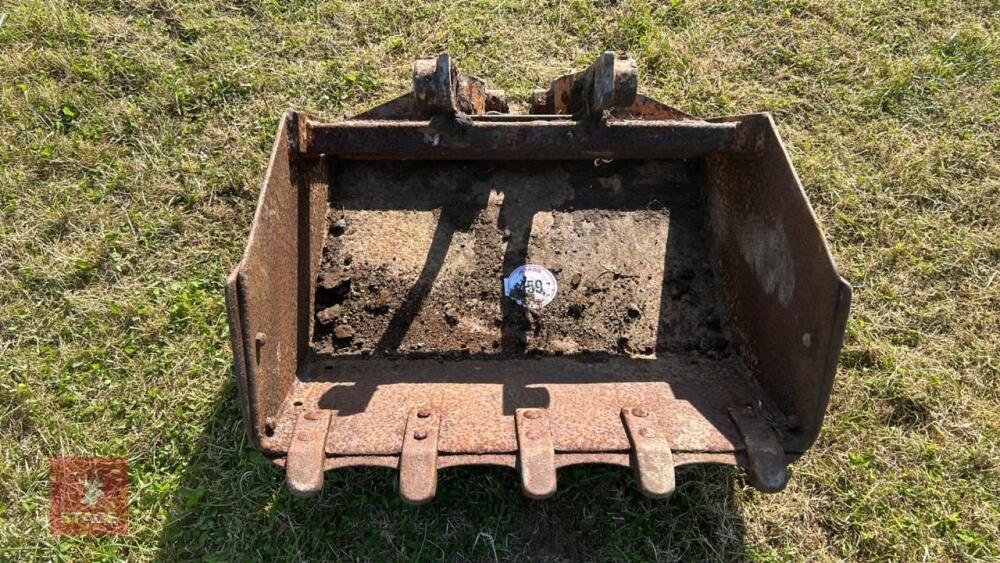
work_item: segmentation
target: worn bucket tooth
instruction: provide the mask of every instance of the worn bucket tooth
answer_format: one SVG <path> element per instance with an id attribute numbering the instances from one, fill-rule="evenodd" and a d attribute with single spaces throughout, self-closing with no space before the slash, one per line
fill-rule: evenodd
<path id="1" fill-rule="evenodd" d="M 731 408 L 729 413 L 744 441 L 748 463 L 747 470 L 752 485 L 762 492 L 773 493 L 783 491 L 789 479 L 785 452 L 772 426 L 753 409 Z"/>
<path id="2" fill-rule="evenodd" d="M 399 494 L 405 502 L 416 505 L 427 503 L 435 497 L 437 485 L 437 472 L 438 440 L 441 416 L 439 412 L 427 407 L 413 409 L 408 418 L 399 460 Z"/>
<path id="3" fill-rule="evenodd" d="M 307 497 L 315 495 L 322 489 L 324 478 L 325 449 L 327 436 L 332 417 L 331 410 L 309 410 L 299 414 L 287 455 L 286 464 L 287 487 L 294 496 Z"/>
<path id="4" fill-rule="evenodd" d="M 621 417 L 632 447 L 630 458 L 639 488 L 643 495 L 653 498 L 666 498 L 671 496 L 675 489 L 675 469 L 671 448 L 662 429 L 657 427 L 655 415 L 641 408 L 624 408 L 621 412 Z"/>
<path id="5" fill-rule="evenodd" d="M 542 499 L 552 496 L 556 491 L 557 485 L 555 453 L 546 409 L 527 408 L 517 409 L 515 416 L 518 444 L 518 457 L 517 461 L 524 495 L 534 499 Z"/>

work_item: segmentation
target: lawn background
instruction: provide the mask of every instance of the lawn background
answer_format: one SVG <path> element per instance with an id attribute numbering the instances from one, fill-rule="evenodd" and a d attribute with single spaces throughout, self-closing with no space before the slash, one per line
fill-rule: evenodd
<path id="1" fill-rule="evenodd" d="M 999 2 L 967 2 L 551 2 L 515 0 L 443 6 L 431 2 L 247 1 L 79 1 L 0 0 L 0 560 L 237 558 L 448 559 L 984 560 L 1000 558 L 1000 149 Z M 626 470 L 596 466 L 561 470 L 558 496 L 542 503 L 522 498 L 515 474 L 506 468 L 445 470 L 433 505 L 413 508 L 399 502 L 393 472 L 382 469 L 333 471 L 319 499 L 294 500 L 282 485 L 283 473 L 248 447 L 237 406 L 223 303 L 223 278 L 240 257 L 278 119 L 289 106 L 333 119 L 362 110 L 408 90 L 412 58 L 448 50 L 461 67 L 522 98 L 558 75 L 582 68 L 604 49 L 628 52 L 639 61 L 640 91 L 694 114 L 711 116 L 770 111 L 776 121 L 843 274 L 854 287 L 854 304 L 827 421 L 818 443 L 794 469 L 788 490 L 772 497 L 748 489 L 740 472 L 717 466 L 680 471 L 678 494 L 668 503 L 638 497 Z M 123 537 L 53 537 L 47 533 L 49 456 L 126 455 L 130 465 L 130 535 Z"/>

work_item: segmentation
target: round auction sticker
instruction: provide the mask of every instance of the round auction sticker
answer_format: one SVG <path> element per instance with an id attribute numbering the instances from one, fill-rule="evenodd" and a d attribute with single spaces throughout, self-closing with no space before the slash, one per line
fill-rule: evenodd
<path id="1" fill-rule="evenodd" d="M 517 268 L 507 277 L 503 280 L 504 294 L 520 305 L 533 310 L 539 310 L 550 303 L 556 295 L 558 286 L 555 276 L 546 268 L 540 265 L 528 264 Z"/>

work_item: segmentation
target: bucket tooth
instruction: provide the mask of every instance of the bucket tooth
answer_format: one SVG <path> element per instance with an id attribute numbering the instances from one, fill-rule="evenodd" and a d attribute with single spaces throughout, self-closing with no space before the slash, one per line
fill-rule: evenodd
<path id="1" fill-rule="evenodd" d="M 530 498 L 539 499 L 550 497 L 556 492 L 557 483 L 554 446 L 549 427 L 548 412 L 544 409 L 527 408 L 517 409 L 515 416 L 518 444 L 518 465 L 524 494 Z"/>
<path id="2" fill-rule="evenodd" d="M 784 489 L 789 479 L 785 453 L 772 426 L 761 416 L 751 408 L 740 409 L 734 408 L 729 410 L 730 416 L 744 440 L 748 462 L 747 472 L 753 486 L 762 492 L 775 493 Z"/>
<path id="3" fill-rule="evenodd" d="M 422 407 L 413 410 L 408 418 L 399 460 L 399 494 L 405 502 L 416 505 L 428 502 L 435 496 L 437 485 L 437 472 L 438 440 L 441 414 L 430 408 Z"/>
<path id="4" fill-rule="evenodd" d="M 317 494 L 322 488 L 324 479 L 325 448 L 327 436 L 332 417 L 332 410 L 309 410 L 299 414 L 287 455 L 286 466 L 287 487 L 294 496 L 307 497 Z"/>
<path id="5" fill-rule="evenodd" d="M 675 489 L 675 468 L 672 455 L 672 451 L 664 433 L 657 427 L 655 415 L 641 408 L 624 408 L 621 412 L 621 417 L 632 447 L 630 458 L 639 488 L 643 495 L 652 498 L 666 498 L 672 495 Z"/>

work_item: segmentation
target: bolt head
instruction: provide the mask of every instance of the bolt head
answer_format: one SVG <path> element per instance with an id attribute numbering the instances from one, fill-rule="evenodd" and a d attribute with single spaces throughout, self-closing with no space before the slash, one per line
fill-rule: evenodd
<path id="1" fill-rule="evenodd" d="M 656 432 L 653 429 L 649 428 L 644 428 L 640 430 L 640 435 L 644 436 L 642 437 L 652 438 L 656 436 Z"/>
<path id="2" fill-rule="evenodd" d="M 427 408 L 425 407 L 418 410 L 417 413 L 418 418 L 429 418 L 432 414 L 431 408 Z"/>
<path id="3" fill-rule="evenodd" d="M 320 412 L 316 410 L 312 410 L 304 414 L 304 418 L 307 420 L 312 421 L 320 420 L 321 416 Z"/>
<path id="4" fill-rule="evenodd" d="M 416 430 L 413 435 L 416 440 L 423 440 L 427 438 L 427 432 L 422 430 Z"/>
<path id="5" fill-rule="evenodd" d="M 643 418 L 648 416 L 648 412 L 645 410 L 641 408 L 635 408 L 631 411 L 634 416 L 638 417 Z"/>
<path id="6" fill-rule="evenodd" d="M 537 410 L 529 410 L 524 413 L 524 417 L 528 419 L 533 419 L 531 420 L 537 419 L 541 417 L 541 411 Z"/>

